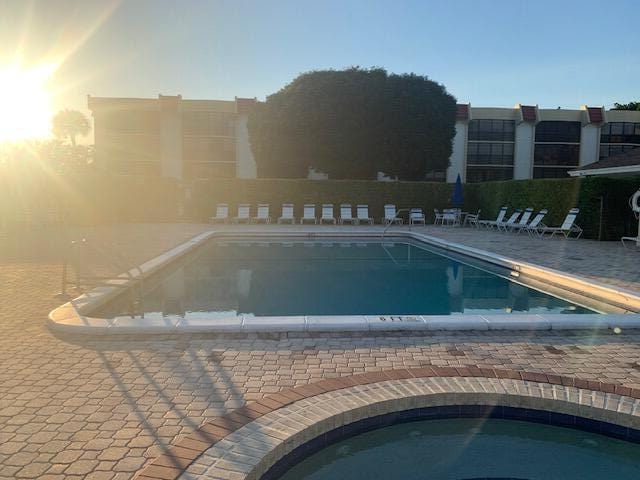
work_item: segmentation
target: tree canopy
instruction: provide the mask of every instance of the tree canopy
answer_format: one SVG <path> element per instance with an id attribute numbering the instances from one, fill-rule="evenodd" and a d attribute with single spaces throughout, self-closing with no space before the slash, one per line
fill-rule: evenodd
<path id="1" fill-rule="evenodd" d="M 630 102 L 626 104 L 616 103 L 614 103 L 614 110 L 625 110 L 640 111 L 640 102 Z"/>
<path id="2" fill-rule="evenodd" d="M 73 146 L 76 147 L 76 139 L 77 135 L 86 136 L 90 131 L 90 123 L 88 119 L 83 113 L 76 110 L 71 110 L 67 109 L 58 112 L 52 119 L 52 130 L 55 136 L 62 139 L 68 138 Z"/>
<path id="3" fill-rule="evenodd" d="M 355 67 L 344 70 L 313 71 L 299 76 L 278 92 L 267 97 L 266 102 L 257 104 L 250 114 L 248 125 L 250 140 L 260 177 L 298 178 L 307 176 L 309 167 L 328 174 L 331 179 L 375 179 L 378 171 L 403 180 L 423 180 L 427 172 L 447 169 L 455 130 L 456 101 L 442 85 L 416 74 L 389 74 L 382 68 L 362 69 Z"/>

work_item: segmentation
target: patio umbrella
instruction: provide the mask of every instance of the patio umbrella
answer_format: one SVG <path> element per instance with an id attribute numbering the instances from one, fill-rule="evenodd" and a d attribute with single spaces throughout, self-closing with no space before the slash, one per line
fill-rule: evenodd
<path id="1" fill-rule="evenodd" d="M 459 174 L 458 174 L 454 188 L 452 199 L 452 204 L 454 207 L 458 207 L 462 206 L 463 202 L 463 192 L 461 179 Z"/>

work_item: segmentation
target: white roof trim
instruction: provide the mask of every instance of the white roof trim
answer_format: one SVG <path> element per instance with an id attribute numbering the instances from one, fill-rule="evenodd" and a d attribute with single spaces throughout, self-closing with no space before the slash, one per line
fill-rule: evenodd
<path id="1" fill-rule="evenodd" d="M 618 167 L 611 167 L 595 169 L 577 170 L 570 171 L 568 172 L 571 177 L 577 177 L 603 175 L 621 174 L 628 173 L 640 173 L 640 163 L 635 165 L 631 165 Z"/>

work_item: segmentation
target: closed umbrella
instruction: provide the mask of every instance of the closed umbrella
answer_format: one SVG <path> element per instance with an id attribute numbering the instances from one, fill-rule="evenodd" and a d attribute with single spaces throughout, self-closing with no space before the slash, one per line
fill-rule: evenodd
<path id="1" fill-rule="evenodd" d="M 461 207 L 463 203 L 463 192 L 461 179 L 459 174 L 458 174 L 454 188 L 452 199 L 452 205 L 455 207 Z"/>

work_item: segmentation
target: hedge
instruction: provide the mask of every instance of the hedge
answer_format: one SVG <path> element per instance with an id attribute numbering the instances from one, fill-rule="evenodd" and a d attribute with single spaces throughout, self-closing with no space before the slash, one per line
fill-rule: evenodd
<path id="1" fill-rule="evenodd" d="M 130 176 L 95 174 L 79 174 L 75 175 L 39 172 L 28 176 L 0 176 L 0 218 L 6 224 L 29 222 L 35 224 L 45 223 L 52 220 L 59 221 L 74 225 L 100 224 L 114 222 L 143 222 L 174 221 L 178 218 L 183 196 L 179 183 L 175 180 L 158 177 Z"/>
<path id="2" fill-rule="evenodd" d="M 371 216 L 378 220 L 382 217 L 384 203 L 393 203 L 399 208 L 422 207 L 432 221 L 433 208 L 449 208 L 453 188 L 452 184 L 421 182 L 380 182 L 372 181 L 276 179 L 230 179 L 200 180 L 185 186 L 170 178 L 92 174 L 65 175 L 41 172 L 36 174 L 0 175 L 0 226 L 29 219 L 37 224 L 54 217 L 75 225 L 120 222 L 206 221 L 214 212 L 216 203 L 229 203 L 233 210 L 240 203 L 268 203 L 272 205 L 272 216 L 278 216 L 281 203 L 294 203 L 296 216 L 301 216 L 303 203 L 333 203 L 337 207 L 340 203 L 369 204 Z M 502 204 L 512 208 L 550 209 L 545 224 L 559 225 L 569 209 L 576 206 L 581 208 L 577 223 L 585 229 L 585 237 L 603 240 L 617 240 L 624 235 L 636 235 L 638 224 L 628 205 L 628 198 L 640 187 L 640 178 L 593 178 L 490 182 L 464 185 L 465 210 L 471 212 L 482 209 L 481 218 L 494 218 Z"/>
<path id="3" fill-rule="evenodd" d="M 602 240 L 619 240 L 622 235 L 637 235 L 638 223 L 628 205 L 628 199 L 640 186 L 640 177 L 632 178 L 620 178 L 586 177 L 587 178 L 544 179 L 492 182 L 465 185 L 465 208 L 469 211 L 482 210 L 481 217 L 486 218 L 495 218 L 500 207 L 504 205 L 511 209 L 531 207 L 537 210 L 547 208 L 549 213 L 543 222 L 549 225 L 560 225 L 569 209 L 575 207 L 581 208 L 576 223 L 584 229 L 584 237 Z"/>
<path id="4" fill-rule="evenodd" d="M 273 207 L 272 216 L 279 216 L 282 203 L 294 203 L 296 217 L 302 216 L 303 203 L 314 203 L 319 206 L 323 203 L 332 203 L 337 208 L 342 202 L 354 205 L 361 203 L 369 205 L 369 213 L 378 221 L 383 215 L 383 205 L 392 202 L 399 209 L 414 207 L 432 208 L 447 208 L 452 190 L 451 184 L 422 182 L 384 182 L 357 180 L 258 179 L 219 179 L 198 181 L 193 184 L 191 209 L 194 218 L 202 221 L 210 217 L 214 211 L 216 203 L 228 203 L 232 209 L 240 203 L 268 203 Z"/>
<path id="5" fill-rule="evenodd" d="M 392 182 L 329 180 L 322 181 L 291 179 L 220 179 L 196 181 L 192 187 L 191 202 L 188 209 L 194 220 L 204 221 L 214 213 L 216 203 L 228 203 L 233 210 L 240 203 L 270 203 L 274 209 L 271 215 L 276 216 L 282 203 L 294 203 L 296 216 L 301 216 L 303 203 L 332 203 L 337 206 L 341 203 L 364 203 L 369 205 L 371 214 L 377 220 L 382 217 L 384 203 L 393 203 L 399 208 L 422 207 L 430 218 L 434 208 L 449 208 L 453 185 L 442 183 L 416 182 Z M 637 234 L 637 221 L 628 207 L 627 200 L 640 185 L 640 179 L 594 178 L 544 179 L 490 182 L 463 185 L 464 209 L 470 212 L 481 210 L 481 218 L 494 219 L 501 206 L 506 205 L 511 209 L 532 207 L 536 210 L 546 208 L 550 211 L 544 221 L 549 225 L 560 225 L 570 208 L 579 207 L 581 212 L 576 222 L 585 230 L 584 237 L 605 240 L 618 240 L 622 235 Z"/>

